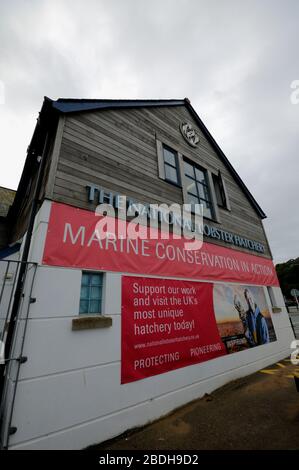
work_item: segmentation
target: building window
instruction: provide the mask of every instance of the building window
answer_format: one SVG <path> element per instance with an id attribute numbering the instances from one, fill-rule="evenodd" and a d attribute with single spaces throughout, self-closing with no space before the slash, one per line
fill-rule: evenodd
<path id="1" fill-rule="evenodd" d="M 184 160 L 184 168 L 186 187 L 187 203 L 192 204 L 203 204 L 203 216 L 209 218 L 213 218 L 213 209 L 208 181 L 207 172 L 203 169 L 189 161 Z"/>
<path id="2" fill-rule="evenodd" d="M 163 158 L 164 166 L 165 180 L 169 182 L 173 183 L 177 185 L 180 185 L 179 169 L 178 158 L 177 152 L 176 152 L 170 148 L 164 145 L 163 146 Z"/>
<path id="3" fill-rule="evenodd" d="M 218 175 L 214 174 L 212 176 L 215 193 L 217 204 L 220 208 L 228 209 L 228 200 L 225 188 L 223 179 L 221 174 L 219 171 Z"/>
<path id="4" fill-rule="evenodd" d="M 102 301 L 103 279 L 103 273 L 86 272 L 82 272 L 81 288 L 80 301 L 80 314 L 100 314 L 102 310 Z"/>

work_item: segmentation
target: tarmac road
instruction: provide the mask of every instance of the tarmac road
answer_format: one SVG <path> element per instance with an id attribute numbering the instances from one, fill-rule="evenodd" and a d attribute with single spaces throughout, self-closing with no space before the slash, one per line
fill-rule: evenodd
<path id="1" fill-rule="evenodd" d="M 294 366 L 286 359 L 254 374 L 230 383 L 212 393 L 181 408 L 162 419 L 135 431 L 131 431 L 118 438 L 89 448 L 95 450 L 191 450 L 242 449 L 250 450 L 265 449 L 299 449 L 299 394 L 296 389 L 294 379 L 294 373 L 299 374 L 299 366 Z"/>
<path id="2" fill-rule="evenodd" d="M 290 317 L 292 321 L 293 327 L 295 331 L 296 338 L 299 338 L 299 313 L 298 311 L 294 311 L 288 315 L 290 316 Z"/>

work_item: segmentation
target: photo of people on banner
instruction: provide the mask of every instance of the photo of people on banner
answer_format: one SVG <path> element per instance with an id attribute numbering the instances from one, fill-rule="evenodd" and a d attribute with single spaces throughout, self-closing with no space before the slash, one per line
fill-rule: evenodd
<path id="1" fill-rule="evenodd" d="M 225 344 L 227 352 L 232 353 L 275 341 L 277 340 L 276 336 L 264 293 L 262 287 L 241 285 L 214 284 L 213 290 L 214 310 L 217 325 L 222 342 Z"/>
<path id="2" fill-rule="evenodd" d="M 218 358 L 228 354 L 268 344 L 277 340 L 264 293 L 263 287 L 238 284 L 214 283 L 170 279 L 122 276 L 122 322 L 121 383 L 126 383 Z"/>

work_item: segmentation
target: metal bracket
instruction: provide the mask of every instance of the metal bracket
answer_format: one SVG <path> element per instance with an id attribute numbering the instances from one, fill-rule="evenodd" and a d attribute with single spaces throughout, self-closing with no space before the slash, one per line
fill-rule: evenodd
<path id="1" fill-rule="evenodd" d="M 15 426 L 11 426 L 9 429 L 9 435 L 12 435 L 16 433 L 17 431 L 17 427 Z"/>
<path id="2" fill-rule="evenodd" d="M 13 358 L 5 359 L 3 363 L 7 363 L 11 361 L 15 361 L 14 360 L 20 363 L 21 364 L 26 363 L 28 359 L 28 357 L 26 356 L 21 356 Z"/>
<path id="3" fill-rule="evenodd" d="M 16 358 L 16 361 L 20 362 L 20 364 L 26 363 L 28 359 L 28 357 L 26 356 L 21 356 L 18 358 Z"/>

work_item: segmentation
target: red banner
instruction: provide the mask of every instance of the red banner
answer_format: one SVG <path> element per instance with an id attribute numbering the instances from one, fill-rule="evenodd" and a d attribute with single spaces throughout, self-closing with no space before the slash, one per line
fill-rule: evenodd
<path id="1" fill-rule="evenodd" d="M 185 250 L 185 239 L 143 239 L 119 238 L 115 240 L 107 238 L 103 240 L 98 239 L 95 232 L 96 225 L 99 221 L 99 217 L 92 212 L 57 203 L 52 203 L 51 211 L 44 252 L 43 263 L 49 265 L 92 269 L 173 277 L 180 277 L 209 280 L 219 280 L 231 282 L 248 283 L 259 285 L 279 285 L 274 266 L 271 260 L 214 244 L 205 242 L 200 250 Z M 118 221 L 124 231 L 127 222 Z"/>
<path id="2" fill-rule="evenodd" d="M 122 342 L 121 383 L 127 383 L 215 358 L 227 353 L 219 334 L 214 313 L 213 302 L 213 284 L 152 278 L 122 276 Z"/>

